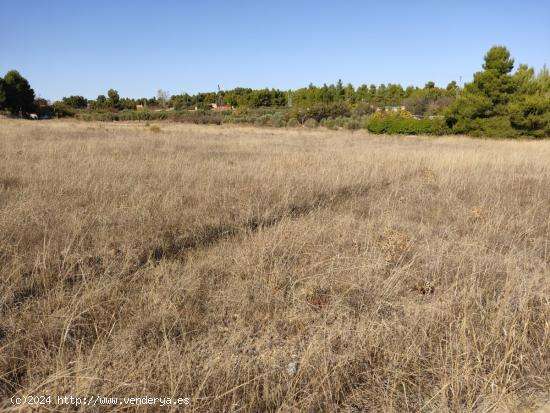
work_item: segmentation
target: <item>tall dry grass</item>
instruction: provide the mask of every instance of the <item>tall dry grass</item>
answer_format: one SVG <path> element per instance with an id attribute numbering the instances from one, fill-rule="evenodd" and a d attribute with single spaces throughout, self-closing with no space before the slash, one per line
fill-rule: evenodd
<path id="1" fill-rule="evenodd" d="M 459 412 L 536 411 L 550 393 L 550 142 L 487 141 L 462 138 L 374 137 L 359 133 L 193 126 L 164 124 L 154 133 L 144 126 L 57 122 L 0 122 L 0 408 L 6 411 L 28 411 L 29 406 L 13 406 L 8 399 L 15 394 L 190 397 L 186 412 Z M 174 411 L 157 407 L 81 406 L 79 411 Z M 48 406 L 55 411 L 73 411 L 71 406 Z"/>

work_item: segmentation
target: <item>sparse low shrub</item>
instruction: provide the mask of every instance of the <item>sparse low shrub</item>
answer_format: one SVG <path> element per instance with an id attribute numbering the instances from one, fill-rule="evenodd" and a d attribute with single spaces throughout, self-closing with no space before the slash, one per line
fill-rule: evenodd
<path id="1" fill-rule="evenodd" d="M 156 133 L 157 133 L 161 132 L 161 128 L 157 125 L 151 125 L 149 128 L 150 131 Z"/>
<path id="2" fill-rule="evenodd" d="M 290 128 L 297 127 L 299 126 L 299 123 L 297 119 L 296 118 L 292 118 L 287 121 L 286 126 Z"/>
<path id="3" fill-rule="evenodd" d="M 316 119 L 310 118 L 304 124 L 305 127 L 310 128 L 316 128 L 318 127 L 318 123 Z"/>
<path id="4" fill-rule="evenodd" d="M 277 113 L 271 116 L 271 123 L 273 127 L 279 128 L 284 127 L 286 123 L 285 118 L 285 116 L 281 113 Z"/>
<path id="5" fill-rule="evenodd" d="M 344 126 L 346 129 L 353 131 L 361 128 L 361 124 L 358 118 L 348 118 L 345 123 Z"/>
<path id="6" fill-rule="evenodd" d="M 344 128 L 347 118 L 339 116 L 339 117 L 334 118 L 334 124 L 336 128 Z"/>
<path id="7" fill-rule="evenodd" d="M 219 125 L 223 123 L 223 115 L 219 113 L 204 110 L 206 111 L 190 111 L 174 112 L 173 120 L 178 122 L 200 124 L 214 124 Z"/>
<path id="8" fill-rule="evenodd" d="M 331 130 L 337 130 L 338 128 L 333 118 L 326 118 L 321 120 L 320 125 L 321 126 Z"/>
<path id="9" fill-rule="evenodd" d="M 271 115 L 265 114 L 267 115 L 263 115 L 255 119 L 254 124 L 256 126 L 262 127 L 265 126 L 271 126 Z"/>
<path id="10" fill-rule="evenodd" d="M 371 114 L 375 112 L 375 107 L 373 104 L 365 102 L 359 102 L 356 106 L 353 111 L 353 114 L 357 116 L 362 116 Z"/>

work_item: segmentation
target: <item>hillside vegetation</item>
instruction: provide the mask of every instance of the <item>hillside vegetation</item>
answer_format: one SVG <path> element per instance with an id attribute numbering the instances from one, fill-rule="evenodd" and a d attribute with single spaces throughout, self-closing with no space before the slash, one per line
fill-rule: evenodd
<path id="1" fill-rule="evenodd" d="M 455 137 L 401 137 L 302 129 L 267 129 L 173 124 L 151 125 L 65 121 L 33 122 L 2 120 L 0 128 L 0 410 L 27 412 L 29 406 L 12 406 L 8 398 L 15 394 L 190 397 L 186 412 L 533 412 L 548 399 L 550 392 L 550 142 L 479 140 Z M 80 411 L 159 411 L 159 407 L 81 406 Z M 75 411 L 73 406 L 57 406 L 55 411 Z"/>

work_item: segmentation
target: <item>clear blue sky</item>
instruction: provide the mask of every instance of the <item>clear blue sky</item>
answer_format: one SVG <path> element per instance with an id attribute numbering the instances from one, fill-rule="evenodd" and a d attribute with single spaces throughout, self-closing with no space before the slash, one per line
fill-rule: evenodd
<path id="1" fill-rule="evenodd" d="M 112 88 L 129 97 L 154 96 L 159 88 L 175 93 L 215 90 L 219 83 L 225 90 L 238 86 L 290 89 L 314 84 L 333 83 L 340 78 L 357 86 L 363 83 L 396 83 L 421 86 L 431 79 L 442 86 L 453 80 L 469 81 L 473 72 L 480 69 L 483 55 L 493 44 L 507 45 L 517 63 L 526 63 L 538 70 L 545 63 L 550 63 L 550 0 L 434 1 L 294 1 L 232 0 L 156 1 L 95 1 L 61 0 L 1 1 L 0 48 L 0 75 L 11 69 L 18 69 L 30 82 L 38 95 L 50 99 L 76 94 L 94 98 Z"/>

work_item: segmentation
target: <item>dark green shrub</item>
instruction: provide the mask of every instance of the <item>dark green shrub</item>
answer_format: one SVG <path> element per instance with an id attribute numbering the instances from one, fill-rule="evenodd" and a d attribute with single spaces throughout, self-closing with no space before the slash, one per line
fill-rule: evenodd
<path id="1" fill-rule="evenodd" d="M 546 97 L 538 95 L 530 95 L 519 101 L 512 103 L 509 108 L 511 125 L 515 129 L 525 134 L 537 137 L 550 136 L 550 99 Z"/>
<path id="2" fill-rule="evenodd" d="M 511 126 L 510 117 L 504 116 L 499 117 L 481 118 L 470 120 L 468 133 L 473 136 L 511 138 L 519 136 L 521 134 Z"/>
<path id="3" fill-rule="evenodd" d="M 428 134 L 442 134 L 448 131 L 443 119 L 428 119 L 430 118 L 416 119 L 411 117 L 409 113 L 405 112 L 387 114 L 383 113 L 375 113 L 366 124 L 368 130 L 372 133 L 383 134 L 381 133 L 394 134 L 407 134 L 411 135 Z"/>

